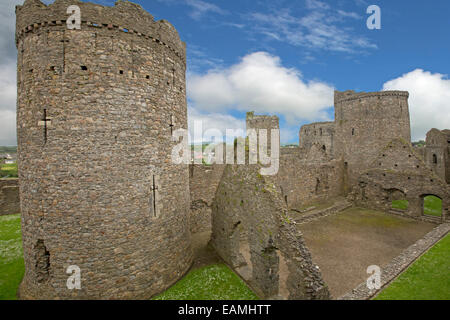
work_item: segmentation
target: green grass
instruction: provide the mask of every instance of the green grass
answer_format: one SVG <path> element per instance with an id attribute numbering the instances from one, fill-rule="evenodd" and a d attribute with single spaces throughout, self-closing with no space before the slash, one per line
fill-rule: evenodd
<path id="1" fill-rule="evenodd" d="M 424 198 L 424 214 L 428 215 L 437 216 L 441 216 L 442 214 L 442 200 L 437 197 L 433 196 L 428 196 Z M 404 199 L 402 200 L 396 200 L 392 201 L 392 208 L 394 209 L 407 210 L 409 205 L 408 201 Z"/>
<path id="2" fill-rule="evenodd" d="M 450 300 L 450 234 L 445 237 L 420 258 L 403 273 L 388 287 L 377 296 L 374 300 Z"/>
<path id="3" fill-rule="evenodd" d="M 428 196 L 424 198 L 424 214 L 428 215 L 437 216 L 442 216 L 442 200 L 437 197 L 433 196 Z"/>
<path id="4" fill-rule="evenodd" d="M 18 170 L 17 163 L 13 163 L 15 164 L 4 164 L 0 165 L 0 178 L 7 177 L 13 178 L 17 178 L 18 176 Z"/>
<path id="5" fill-rule="evenodd" d="M 11 300 L 16 299 L 16 291 L 23 277 L 24 271 L 24 265 L 21 234 L 20 214 L 14 215 L 0 216 L 0 300 Z"/>
<path id="6" fill-rule="evenodd" d="M 0 153 L 17 153 L 17 146 L 0 146 Z"/>
<path id="7" fill-rule="evenodd" d="M 258 300 L 258 297 L 246 285 L 239 277 L 224 264 L 216 264 L 197 269 L 192 271 L 173 286 L 160 295 L 154 298 L 154 300 Z"/>
<path id="8" fill-rule="evenodd" d="M 409 204 L 407 200 L 396 200 L 392 201 L 392 208 L 396 209 L 405 210 L 408 208 Z"/>

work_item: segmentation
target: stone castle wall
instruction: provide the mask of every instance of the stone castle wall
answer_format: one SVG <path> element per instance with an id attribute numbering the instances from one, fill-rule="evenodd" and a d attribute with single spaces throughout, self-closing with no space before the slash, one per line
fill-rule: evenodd
<path id="1" fill-rule="evenodd" d="M 334 142 L 335 122 L 322 122 L 320 123 L 314 123 L 302 126 L 299 133 L 299 146 L 307 152 L 311 149 L 312 145 L 316 144 L 321 148 L 328 154 L 332 156 L 334 153 Z"/>
<path id="2" fill-rule="evenodd" d="M 434 172 L 427 167 L 420 155 L 417 155 L 411 145 L 399 139 L 394 139 L 383 148 L 379 153 L 378 157 L 374 159 L 369 169 L 364 172 L 359 176 L 358 181 L 350 197 L 356 205 L 385 211 L 389 211 L 392 207 L 392 201 L 397 200 L 404 199 L 408 201 L 408 208 L 403 212 L 407 215 L 417 218 L 424 216 L 424 197 L 431 195 L 439 197 L 442 201 L 442 216 L 441 221 L 443 222 L 449 219 L 450 209 L 450 191 L 446 183 L 441 180 Z"/>
<path id="3" fill-rule="evenodd" d="M 281 196 L 275 177 L 263 176 L 258 173 L 261 167 L 257 165 L 227 165 L 220 183 L 212 206 L 213 214 L 213 230 L 211 243 L 218 253 L 254 290 L 262 299 L 329 299 L 329 292 L 323 281 L 318 267 L 313 264 L 310 253 L 304 242 L 301 234 L 296 229 Z"/>
<path id="4" fill-rule="evenodd" d="M 343 158 L 348 165 L 351 183 L 354 184 L 358 175 L 365 169 L 367 169 L 371 161 L 376 157 L 379 150 L 381 149 L 394 138 L 400 138 L 409 143 L 411 139 L 410 130 L 410 124 L 408 102 L 408 92 L 398 91 L 387 91 L 371 93 L 356 93 L 352 91 L 339 92 L 335 91 L 335 133 L 334 156 L 336 159 Z"/>
<path id="5" fill-rule="evenodd" d="M 259 139 L 261 134 L 264 132 L 259 130 L 266 130 L 267 138 L 267 151 L 270 156 L 270 152 L 272 143 L 271 135 L 272 137 L 272 130 L 279 130 L 279 118 L 276 116 L 259 115 L 255 115 L 254 112 L 248 112 L 246 116 L 246 126 L 247 130 L 251 129 L 255 129 L 258 136 L 257 144 L 259 147 Z M 280 145 L 280 141 L 278 139 L 278 145 Z"/>
<path id="6" fill-rule="evenodd" d="M 20 213 L 20 201 L 19 192 L 18 179 L 11 179 L 0 179 L 0 216 L 2 215 L 15 214 Z"/>
<path id="7" fill-rule="evenodd" d="M 450 130 L 442 130 L 432 129 L 427 133 L 426 140 L 426 146 L 424 149 L 424 160 L 428 167 L 432 169 L 440 179 L 450 185 Z"/>
<path id="8" fill-rule="evenodd" d="M 333 160 L 325 162 L 303 160 L 291 155 L 282 154 L 280 158 L 280 169 L 278 175 L 278 179 L 284 201 L 286 202 L 289 208 L 298 209 L 303 206 L 339 196 L 344 195 L 344 169 L 343 162 L 339 160 Z"/>
<path id="9" fill-rule="evenodd" d="M 224 171 L 225 165 L 190 165 L 190 180 L 189 178 L 191 204 L 190 211 L 190 229 L 192 234 L 211 231 L 211 208 L 216 192 Z"/>
<path id="10" fill-rule="evenodd" d="M 164 21 L 156 21 L 139 6 L 120 0 L 115 7 L 105 7 L 79 1 L 57 0 L 47 7 L 37 0 L 28 0 L 16 9 L 17 16 L 18 80 L 17 116 L 20 194 L 22 201 L 23 244 L 26 270 L 20 289 L 20 298 L 124 299 L 128 298 L 145 299 L 164 290 L 180 278 L 192 264 L 192 254 L 188 218 L 190 204 L 188 165 L 173 165 L 171 161 L 172 130 L 187 128 L 187 111 L 185 89 L 185 47 L 171 25 Z M 75 4 L 81 8 L 82 30 L 68 30 L 65 24 L 67 6 Z M 66 268 L 76 264 L 81 270 L 82 290 L 68 290 Z"/>

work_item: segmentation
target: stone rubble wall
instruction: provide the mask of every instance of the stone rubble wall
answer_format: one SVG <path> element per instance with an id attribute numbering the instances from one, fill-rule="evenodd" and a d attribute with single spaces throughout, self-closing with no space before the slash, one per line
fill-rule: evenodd
<path id="1" fill-rule="evenodd" d="M 190 209 L 190 230 L 192 234 L 203 232 L 211 232 L 211 208 L 216 192 L 224 171 L 225 165 L 190 165 L 190 180 L 189 178 L 191 204 Z"/>
<path id="2" fill-rule="evenodd" d="M 8 178 L 6 179 L 0 179 L 0 216 L 3 215 L 15 214 L 20 213 L 20 199 L 19 192 L 18 179 L 13 179 Z"/>
<path id="3" fill-rule="evenodd" d="M 381 150 L 378 157 L 372 163 L 370 169 L 366 170 L 358 179 L 358 183 L 353 192 L 349 197 L 356 205 L 380 210 L 390 212 L 392 205 L 392 200 L 397 200 L 398 194 L 402 194 L 408 202 L 408 207 L 403 213 L 412 217 L 419 218 L 424 215 L 424 196 L 433 195 L 439 197 L 442 201 L 442 213 L 441 222 L 448 220 L 450 216 L 450 189 L 447 184 L 443 181 L 430 169 L 426 165 L 421 157 L 415 153 L 414 147 L 400 139 L 394 139 Z"/>
<path id="4" fill-rule="evenodd" d="M 217 252 L 252 288 L 262 299 L 329 299 L 329 292 L 322 279 L 318 266 L 314 265 L 309 251 L 300 232 L 296 230 L 293 220 L 289 217 L 286 205 L 282 199 L 275 177 L 260 176 L 258 165 L 227 165 L 215 197 L 212 208 L 213 233 L 211 243 Z"/>
<path id="5" fill-rule="evenodd" d="M 344 194 L 345 172 L 343 162 L 338 160 L 324 161 L 312 161 L 300 159 L 297 154 L 291 150 L 286 151 L 282 150 L 280 160 L 280 167 L 278 175 L 279 184 L 281 188 L 283 198 L 289 208 L 297 209 L 308 204 L 333 198 Z"/>

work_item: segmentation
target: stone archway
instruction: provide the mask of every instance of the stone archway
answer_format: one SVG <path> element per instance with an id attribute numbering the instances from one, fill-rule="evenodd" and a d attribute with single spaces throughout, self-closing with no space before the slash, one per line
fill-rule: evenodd
<path id="1" fill-rule="evenodd" d="M 408 209 L 409 205 L 409 201 L 407 200 L 406 193 L 402 190 L 396 188 L 393 188 L 386 190 L 387 195 L 386 197 L 387 202 L 388 202 L 386 206 L 393 209 L 405 211 Z"/>
<path id="2" fill-rule="evenodd" d="M 441 218 L 444 216 L 443 198 L 437 195 L 433 194 L 424 194 L 420 196 L 421 210 L 421 215 L 424 216 L 429 216 Z"/>

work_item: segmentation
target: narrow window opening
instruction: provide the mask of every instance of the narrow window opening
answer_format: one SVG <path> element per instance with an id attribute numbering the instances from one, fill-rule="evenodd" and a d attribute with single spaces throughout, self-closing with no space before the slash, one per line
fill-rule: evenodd
<path id="1" fill-rule="evenodd" d="M 356 135 L 355 134 L 355 129 L 353 127 L 352 132 L 352 136 Z"/>
<path id="2" fill-rule="evenodd" d="M 437 156 L 436 154 L 433 154 L 433 164 L 437 164 L 438 163 Z"/>

